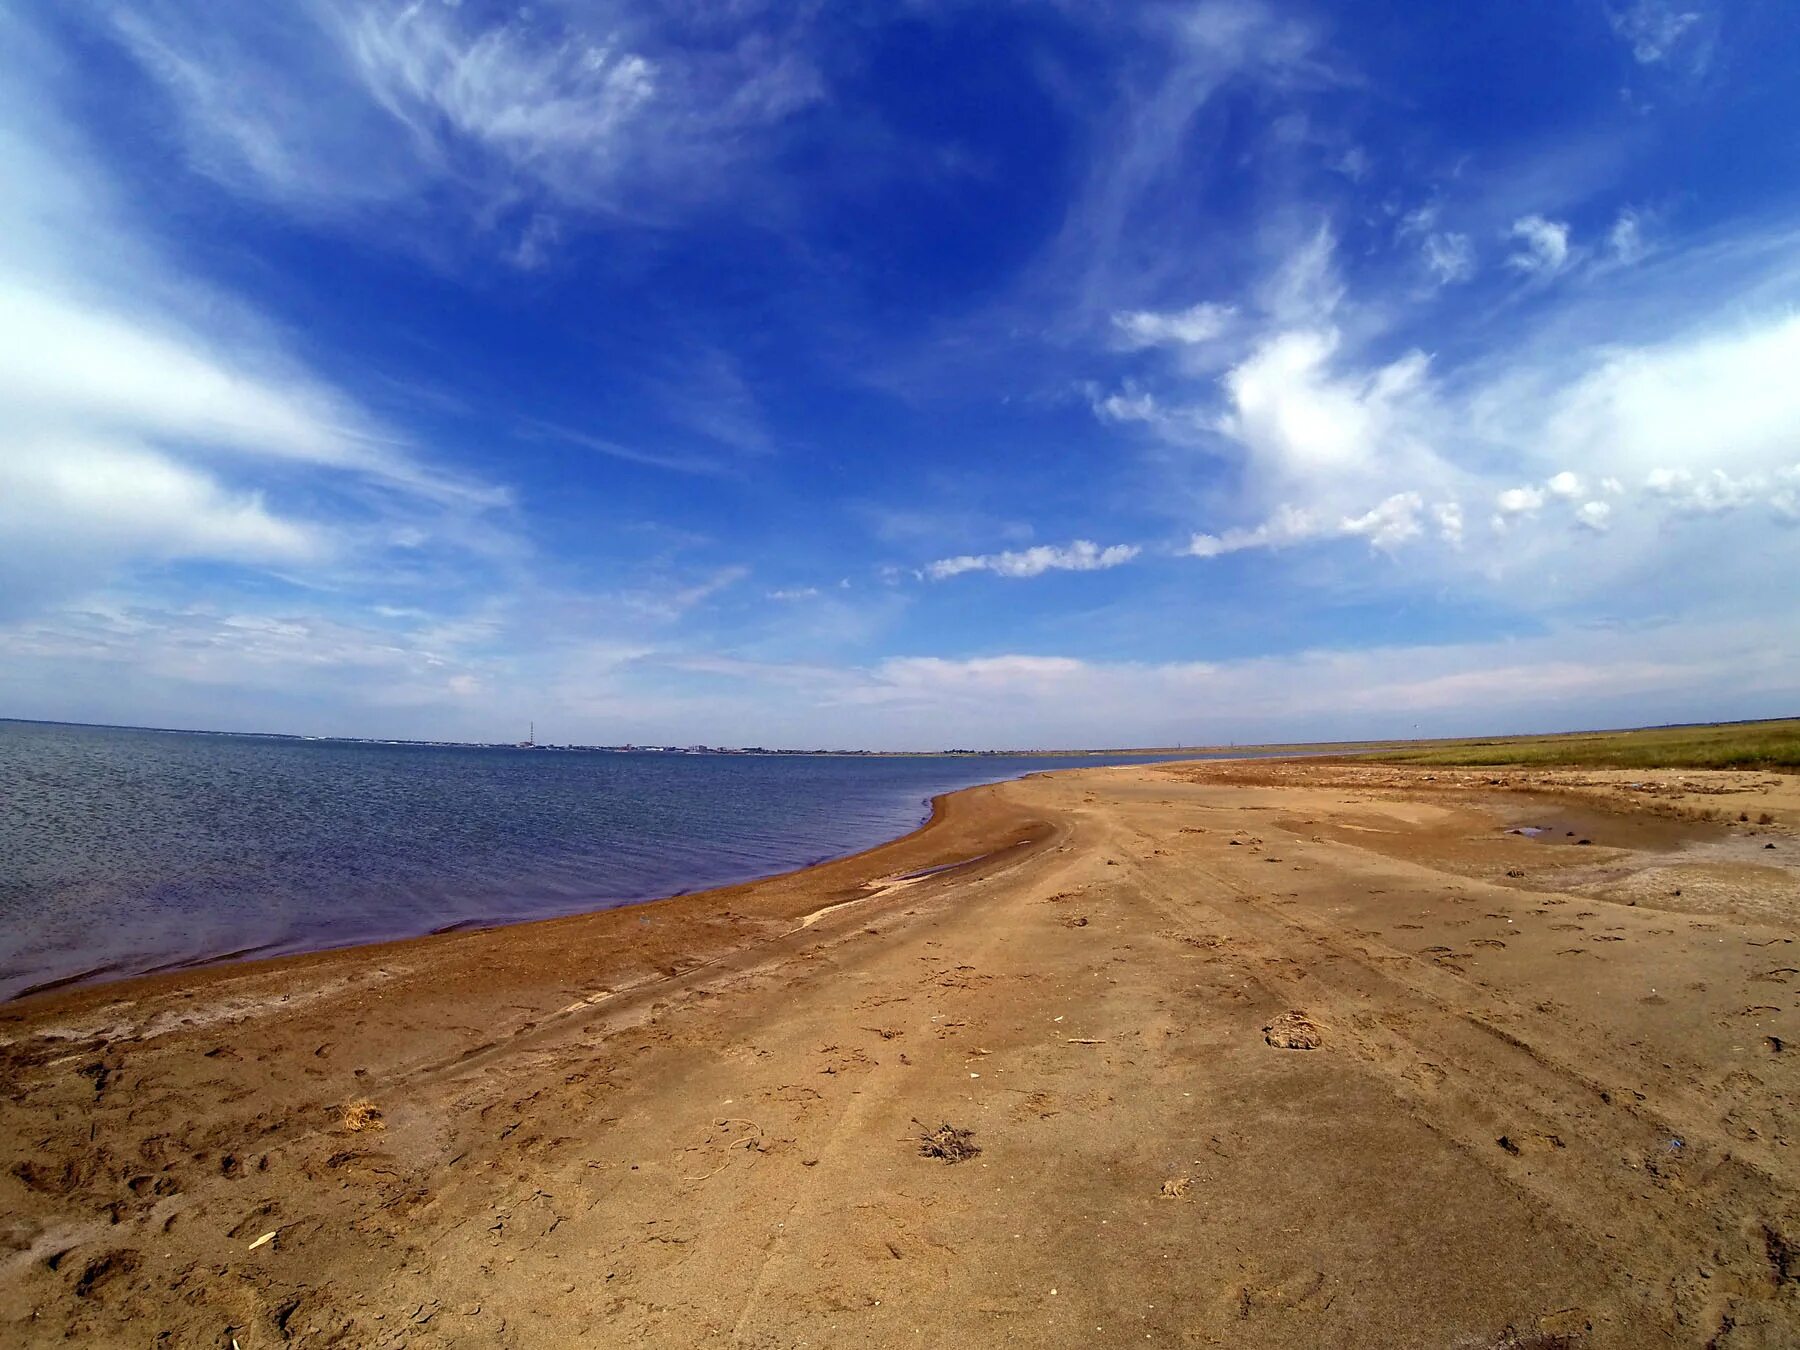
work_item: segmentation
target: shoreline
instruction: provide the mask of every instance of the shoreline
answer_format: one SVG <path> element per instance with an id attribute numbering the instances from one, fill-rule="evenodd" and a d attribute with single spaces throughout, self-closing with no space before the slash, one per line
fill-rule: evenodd
<path id="1" fill-rule="evenodd" d="M 725 902 L 739 902 L 750 912 L 738 917 L 772 922 L 795 917 L 796 897 L 829 892 L 833 904 L 863 898 L 850 893 L 900 870 L 952 869 L 988 860 L 1016 842 L 1007 836 L 1019 826 L 1037 823 L 986 813 L 970 799 L 1024 778 L 1084 770 L 1062 769 L 1041 771 L 933 795 L 924 819 L 902 834 L 872 846 L 738 882 L 629 901 L 569 914 L 499 922 L 470 921 L 444 930 L 267 956 L 227 954 L 168 969 L 93 980 L 81 975 L 0 1001 L 0 1028 L 24 1020 L 90 1011 L 98 1004 L 204 991 L 235 979 L 284 979 L 312 973 L 339 974 L 328 967 L 427 958 L 439 944 L 560 941 L 592 942 L 623 922 L 610 917 L 664 911 L 669 907 L 700 910 Z M 952 851 L 981 848 L 984 837 L 991 846 L 980 852 L 950 858 Z M 457 960 L 479 959 L 477 951 L 457 952 Z"/>
<path id="2" fill-rule="evenodd" d="M 60 857 L 86 856 L 79 866 L 53 865 L 13 900 L 0 1007 L 70 989 L 203 969 L 244 959 L 268 960 L 586 914 L 741 886 L 851 857 L 903 838 L 930 823 L 936 796 L 1061 767 L 1068 761 L 1028 758 L 977 765 L 936 759 L 916 771 L 799 775 L 790 788 L 787 773 L 654 772 L 640 794 L 635 775 L 610 771 L 595 780 L 601 820 L 528 806 L 517 821 L 503 809 L 476 851 L 429 857 L 410 848 L 394 815 L 352 847 L 311 819 L 265 819 L 245 829 L 228 866 L 212 855 L 189 859 L 178 842 L 122 852 L 104 845 L 106 798 L 99 794 L 64 828 L 51 816 L 42 828 L 70 843 Z M 546 780 L 581 798 L 592 775 L 557 771 Z M 460 804 L 443 800 L 418 828 L 442 828 Z M 738 780 L 762 785 L 752 806 L 727 800 Z M 375 771 L 392 776 L 403 795 L 413 780 L 383 760 Z M 845 797 L 820 787 L 848 775 Z M 8 838 L 15 850 L 34 847 L 28 834 Z M 523 780 L 536 785 L 544 775 L 524 771 Z"/>
<path id="3" fill-rule="evenodd" d="M 1517 1347 L 1757 1350 L 1800 1334 L 1800 1055 L 1800 832 L 1800 781 L 1747 773 L 1490 773 L 1268 760 L 1060 770 L 942 795 L 923 828 L 854 856 L 760 881 L 623 909 L 62 991 L 0 1008 L 8 1110 L 0 1118 L 0 1338 L 17 1343 L 407 1346 L 929 1344 Z M 943 1128 L 974 1145 L 960 1162 L 929 1154 Z"/>

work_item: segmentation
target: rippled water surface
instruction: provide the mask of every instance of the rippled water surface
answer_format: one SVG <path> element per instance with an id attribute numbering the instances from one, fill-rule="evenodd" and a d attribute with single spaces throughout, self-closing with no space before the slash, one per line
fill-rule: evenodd
<path id="1" fill-rule="evenodd" d="M 0 999 L 71 978 L 115 977 L 235 955 L 283 953 L 425 933 L 460 924 L 502 922 L 582 911 L 766 875 L 881 843 L 921 822 L 935 793 L 1053 767 L 1109 762 L 1099 757 L 850 757 L 618 754 L 380 745 L 0 722 Z"/>

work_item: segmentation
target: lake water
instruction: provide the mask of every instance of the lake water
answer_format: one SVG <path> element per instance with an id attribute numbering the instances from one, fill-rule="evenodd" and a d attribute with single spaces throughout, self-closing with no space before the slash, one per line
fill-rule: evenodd
<path id="1" fill-rule="evenodd" d="M 921 823 L 935 794 L 1044 769 L 1121 761 L 1097 757 L 875 757 L 678 755 L 409 746 L 0 722 L 0 1000 L 57 982 L 120 977 L 236 956 L 279 954 L 585 911 L 768 875 L 882 843 Z"/>

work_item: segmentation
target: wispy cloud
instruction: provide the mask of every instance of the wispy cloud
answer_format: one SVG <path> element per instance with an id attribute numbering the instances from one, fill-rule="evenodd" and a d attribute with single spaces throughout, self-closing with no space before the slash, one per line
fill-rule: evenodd
<path id="1" fill-rule="evenodd" d="M 291 570 L 354 567 L 373 550 L 397 544 L 416 552 L 440 521 L 447 537 L 474 538 L 474 520 L 509 507 L 505 491 L 432 463 L 404 436 L 293 355 L 278 329 L 253 309 L 193 278 L 155 247 L 112 190 L 91 146 L 40 115 L 48 100 L 28 62 L 36 41 L 29 29 L 13 27 L 0 98 L 0 149 L 9 188 L 0 205 L 0 417 L 9 434 L 0 452 L 0 593 L 13 613 L 82 593 L 135 564 L 199 561 Z"/>
<path id="2" fill-rule="evenodd" d="M 1633 0 L 1633 3 L 1607 8 L 1608 18 L 1615 34 L 1628 45 L 1635 60 L 1644 65 L 1659 65 L 1667 62 L 1687 45 L 1697 45 L 1695 29 L 1702 23 L 1702 13 L 1685 5 L 1674 5 L 1665 0 Z"/>
<path id="3" fill-rule="evenodd" d="M 755 27 L 721 43 L 727 24 L 689 44 L 673 23 L 655 27 L 610 5 L 583 10 L 551 6 L 499 15 L 487 7 L 381 1 L 352 7 L 316 0 L 261 10 L 151 1 L 104 9 L 111 32 L 176 109 L 195 166 L 229 186 L 317 214 L 336 215 L 456 190 L 479 219 L 515 212 L 522 197 L 565 209 L 654 218 L 665 206 L 713 195 L 730 165 L 750 153 L 747 138 L 819 98 L 823 86 L 799 46 Z M 555 217 L 539 209 L 526 214 L 510 253 L 523 266 L 539 264 L 558 236 Z"/>
<path id="4" fill-rule="evenodd" d="M 1224 334 L 1235 316 L 1236 310 L 1228 305 L 1202 302 L 1185 310 L 1168 313 L 1139 311 L 1116 314 L 1113 321 L 1123 341 L 1130 347 L 1148 347 L 1167 344 L 1184 345 L 1208 342 Z"/>
<path id="5" fill-rule="evenodd" d="M 1111 569 L 1132 561 L 1140 552 L 1139 546 L 1122 544 L 1103 547 L 1089 540 L 1078 539 L 1066 546 L 1041 545 L 1021 550 L 979 555 L 963 555 L 936 560 L 926 565 L 924 574 L 936 581 L 974 572 L 988 572 L 998 576 L 1015 579 L 1036 577 L 1050 571 L 1070 571 L 1085 572 Z"/>
<path id="6" fill-rule="evenodd" d="M 1565 268 L 1570 258 L 1569 227 L 1566 222 L 1555 221 L 1534 214 L 1519 218 L 1511 227 L 1509 236 L 1524 245 L 1507 256 L 1508 265 L 1523 273 L 1551 277 Z"/>

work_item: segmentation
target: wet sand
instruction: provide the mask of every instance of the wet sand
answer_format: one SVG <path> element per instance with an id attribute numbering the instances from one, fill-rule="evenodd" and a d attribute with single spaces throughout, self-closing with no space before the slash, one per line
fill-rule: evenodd
<path id="1" fill-rule="evenodd" d="M 1789 1346 L 1800 1342 L 1800 948 L 1800 779 L 1752 773 L 1417 770 L 1296 760 L 1065 771 L 952 795 L 922 831 L 870 853 L 778 879 L 600 914 L 47 994 L 0 1008 L 7 1166 L 0 1188 L 0 1340 L 19 1345 L 661 1346 L 1114 1345 L 1288 1347 Z M 922 1154 L 921 1135 L 948 1124 L 978 1151 L 956 1162 Z"/>

